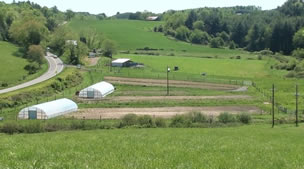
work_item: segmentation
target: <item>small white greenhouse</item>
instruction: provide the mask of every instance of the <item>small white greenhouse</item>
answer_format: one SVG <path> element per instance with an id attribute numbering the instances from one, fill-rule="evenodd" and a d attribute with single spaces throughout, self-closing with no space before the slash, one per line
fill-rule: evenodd
<path id="1" fill-rule="evenodd" d="M 76 103 L 71 100 L 67 99 L 59 99 L 61 100 L 57 100 L 41 104 L 25 108 L 20 111 L 18 117 L 20 119 L 37 119 L 41 120 L 53 118 L 73 112 L 78 110 L 78 107 Z"/>
<path id="2" fill-rule="evenodd" d="M 80 91 L 79 96 L 81 98 L 95 99 L 99 99 L 103 98 L 112 93 L 116 90 L 115 89 L 113 85 L 107 82 L 103 81 L 103 82 L 98 83 L 88 87 Z"/>

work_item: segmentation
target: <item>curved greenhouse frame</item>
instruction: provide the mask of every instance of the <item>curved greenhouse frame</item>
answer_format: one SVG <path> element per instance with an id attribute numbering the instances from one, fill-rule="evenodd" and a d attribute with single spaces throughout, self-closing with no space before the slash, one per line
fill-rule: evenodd
<path id="1" fill-rule="evenodd" d="M 112 93 L 116 90 L 115 89 L 113 85 L 107 82 L 103 82 L 105 81 L 98 83 L 88 87 L 80 91 L 79 96 L 79 97 L 83 98 L 94 99 L 99 99 L 103 98 Z"/>
<path id="2" fill-rule="evenodd" d="M 23 109 L 19 112 L 18 117 L 20 119 L 40 119 L 38 120 L 44 119 L 48 119 L 53 118 L 70 113 L 78 110 L 78 107 L 76 103 L 71 100 L 67 99 L 59 99 L 61 100 L 57 100 L 29 107 Z"/>

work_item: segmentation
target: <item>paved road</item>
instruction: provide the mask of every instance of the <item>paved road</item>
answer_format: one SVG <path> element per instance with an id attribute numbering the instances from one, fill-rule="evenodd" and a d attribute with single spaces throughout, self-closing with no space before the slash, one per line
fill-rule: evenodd
<path id="1" fill-rule="evenodd" d="M 49 68 L 47 72 L 41 76 L 33 80 L 16 86 L 9 88 L 1 90 L 0 89 L 0 94 L 11 92 L 17 90 L 24 88 L 40 83 L 49 79 L 55 76 L 59 73 L 63 71 L 64 67 L 64 65 L 60 58 L 53 58 L 51 53 L 47 53 L 47 56 L 45 56 L 49 64 Z"/>

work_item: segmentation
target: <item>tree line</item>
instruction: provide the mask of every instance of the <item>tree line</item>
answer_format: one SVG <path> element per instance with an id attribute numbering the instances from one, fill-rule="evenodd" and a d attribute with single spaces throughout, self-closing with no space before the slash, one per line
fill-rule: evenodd
<path id="1" fill-rule="evenodd" d="M 202 8 L 189 10 L 175 11 L 171 10 L 163 13 L 161 17 L 165 23 L 153 29 L 157 32 L 162 32 L 166 35 L 175 37 L 177 39 L 191 43 L 206 45 L 216 48 L 227 47 L 232 49 L 237 48 L 243 48 L 249 51 L 271 50 L 273 52 L 279 52 L 286 55 L 299 55 L 299 52 L 303 57 L 304 39 L 303 30 L 304 24 L 304 2 L 300 0 L 288 0 L 286 3 L 277 9 L 264 11 L 261 8 L 253 6 L 248 6 L 244 7 L 240 6 L 223 8 Z"/>
<path id="2" fill-rule="evenodd" d="M 88 52 L 94 49 L 102 49 L 103 46 L 111 47 L 110 52 L 105 49 L 105 55 L 110 56 L 114 53 L 116 49 L 113 41 L 107 39 L 103 36 L 91 30 L 85 30 L 80 33 L 74 32 L 64 25 L 66 23 L 75 17 L 79 17 L 81 19 L 88 17 L 93 17 L 99 19 L 107 18 L 105 14 L 93 15 L 86 13 L 77 13 L 70 10 L 63 12 L 59 11 L 55 5 L 53 8 L 42 7 L 38 4 L 28 1 L 26 2 L 14 2 L 11 4 L 7 4 L 3 2 L 0 2 L 0 41 L 7 41 L 16 44 L 21 47 L 19 53 L 21 53 L 22 57 L 27 58 L 31 63 L 24 68 L 31 74 L 34 73 L 41 68 L 41 66 L 45 61 L 43 57 L 48 47 L 49 47 L 52 52 L 59 56 L 68 64 L 74 64 L 76 65 L 81 63 L 83 57 L 88 55 Z M 71 41 L 77 43 L 66 43 Z"/>

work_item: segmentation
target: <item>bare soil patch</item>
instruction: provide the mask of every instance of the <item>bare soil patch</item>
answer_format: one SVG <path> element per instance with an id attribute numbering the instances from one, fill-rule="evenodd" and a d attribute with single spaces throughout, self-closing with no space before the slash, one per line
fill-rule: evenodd
<path id="1" fill-rule="evenodd" d="M 147 101 L 151 101 L 168 100 L 231 100 L 236 99 L 234 100 L 241 99 L 252 99 L 252 97 L 247 95 L 230 95 L 225 96 L 120 96 L 108 97 L 104 99 L 102 99 L 102 101 L 106 101 L 125 102 Z M 100 101 L 98 100 L 83 99 L 81 100 L 88 101 Z"/>
<path id="2" fill-rule="evenodd" d="M 98 61 L 99 61 L 100 57 L 96 57 L 94 58 L 86 58 L 85 61 L 87 61 L 89 64 L 89 66 L 93 66 L 97 65 Z"/>
<path id="3" fill-rule="evenodd" d="M 174 80 L 170 80 L 169 82 L 170 86 L 177 87 L 182 87 L 189 88 L 187 87 L 194 88 L 206 89 L 217 90 L 227 90 L 231 91 L 236 90 L 240 88 L 240 86 L 234 85 L 224 84 L 220 84 L 201 82 L 179 81 L 175 80 Z M 114 84 L 120 84 L 135 85 L 154 86 L 167 86 L 167 82 L 166 80 L 150 79 L 127 78 L 117 77 L 104 77 L 104 80 Z"/>
<path id="4" fill-rule="evenodd" d="M 207 115 L 217 116 L 221 113 L 224 112 L 228 112 L 233 114 L 237 114 L 242 112 L 246 112 L 254 114 L 257 113 L 261 113 L 260 109 L 254 106 L 220 106 L 218 107 L 172 107 L 150 108 L 98 108 L 82 109 L 75 113 L 70 114 L 65 116 L 66 117 L 72 117 L 80 119 L 84 118 L 87 119 L 119 119 L 123 117 L 128 114 L 145 115 L 149 115 L 155 117 L 170 118 L 177 115 L 186 114 L 192 112 L 199 112 L 203 113 Z"/>

